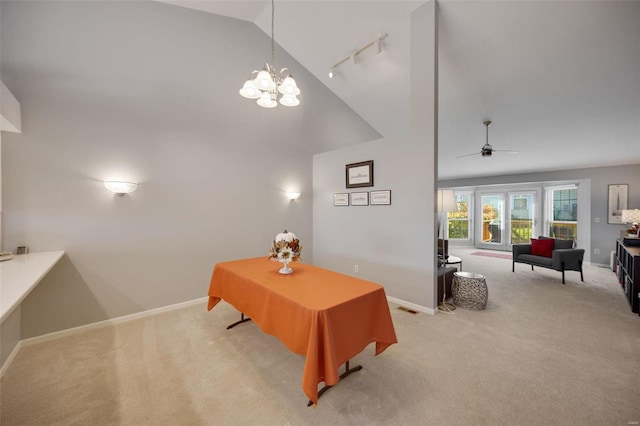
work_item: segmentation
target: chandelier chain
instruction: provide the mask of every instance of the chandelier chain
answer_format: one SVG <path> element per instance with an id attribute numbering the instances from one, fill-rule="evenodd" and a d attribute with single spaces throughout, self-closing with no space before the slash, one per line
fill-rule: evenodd
<path id="1" fill-rule="evenodd" d="M 250 99 L 256 99 L 259 106 L 266 108 L 273 108 L 279 104 L 289 107 L 297 106 L 301 103 L 297 97 L 301 93 L 289 69 L 284 67 L 277 73 L 275 66 L 275 0 L 271 0 L 271 62 L 263 62 L 265 68 L 259 71 L 255 70 L 251 73 L 250 78 L 245 82 L 239 92 L 241 96 Z"/>
<path id="2" fill-rule="evenodd" d="M 275 46 L 274 35 L 275 5 L 274 7 L 275 0 L 271 1 L 272 8 L 271 33 L 271 65 L 275 73 Z"/>

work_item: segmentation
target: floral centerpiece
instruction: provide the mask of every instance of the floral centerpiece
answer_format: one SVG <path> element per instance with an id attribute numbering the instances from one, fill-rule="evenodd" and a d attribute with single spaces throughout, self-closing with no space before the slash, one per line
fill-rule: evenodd
<path id="1" fill-rule="evenodd" d="M 282 233 L 277 234 L 269 253 L 269 259 L 283 263 L 285 265 L 278 271 L 282 274 L 289 274 L 294 271 L 288 266 L 290 262 L 299 261 L 302 248 L 295 234 L 291 233 L 286 230 Z"/>

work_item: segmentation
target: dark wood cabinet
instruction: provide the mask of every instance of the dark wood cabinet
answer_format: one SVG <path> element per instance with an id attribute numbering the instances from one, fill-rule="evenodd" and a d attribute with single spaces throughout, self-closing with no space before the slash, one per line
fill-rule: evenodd
<path id="1" fill-rule="evenodd" d="M 618 280 L 623 290 L 630 305 L 632 312 L 640 314 L 640 247 L 629 247 L 624 245 L 620 239 L 616 243 L 616 253 L 617 267 L 616 269 Z"/>

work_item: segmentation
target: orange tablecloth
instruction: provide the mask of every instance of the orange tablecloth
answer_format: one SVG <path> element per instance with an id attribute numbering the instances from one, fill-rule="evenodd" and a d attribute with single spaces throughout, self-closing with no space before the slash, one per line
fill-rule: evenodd
<path id="1" fill-rule="evenodd" d="M 360 352 L 371 342 L 376 342 L 376 356 L 397 341 L 384 289 L 380 285 L 299 262 L 290 264 L 294 272 L 288 276 L 277 273 L 282 265 L 262 257 L 250 259 L 219 263 L 215 265 L 210 284 L 208 309 L 211 310 L 222 298 L 252 319 L 264 332 L 278 337 L 292 352 L 306 356 L 302 382 L 304 392 L 312 402 L 317 403 L 319 382 L 334 386 L 339 380 L 339 367 Z"/>

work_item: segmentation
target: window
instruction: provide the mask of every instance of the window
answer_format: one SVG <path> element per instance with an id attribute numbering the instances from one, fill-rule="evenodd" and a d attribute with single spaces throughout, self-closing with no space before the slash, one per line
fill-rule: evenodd
<path id="1" fill-rule="evenodd" d="M 470 212 L 472 211 L 471 200 L 471 192 L 459 192 L 455 192 L 458 211 L 448 213 L 447 220 L 447 238 L 454 240 L 470 240 L 472 234 L 470 231 Z"/>
<path id="2" fill-rule="evenodd" d="M 577 240 L 577 228 L 578 206 L 577 188 L 574 184 L 570 186 L 546 188 L 547 196 L 546 222 L 548 226 L 547 229 L 549 237 Z"/>

